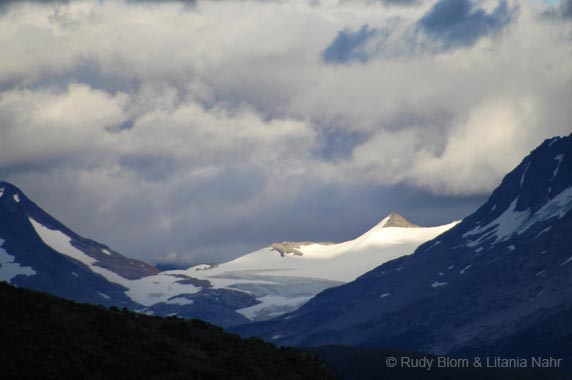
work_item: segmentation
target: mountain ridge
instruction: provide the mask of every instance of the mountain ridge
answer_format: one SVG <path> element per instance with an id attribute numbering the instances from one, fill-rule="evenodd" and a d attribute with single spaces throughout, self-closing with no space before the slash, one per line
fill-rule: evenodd
<path id="1" fill-rule="evenodd" d="M 383 264 L 359 277 L 356 281 L 324 291 L 299 309 L 274 320 L 236 327 L 235 331 L 248 335 L 258 335 L 281 344 L 312 346 L 327 344 L 342 344 L 409 349 L 439 354 L 518 353 L 519 342 L 539 328 L 546 332 L 540 351 L 547 354 L 565 354 L 564 343 L 572 341 L 572 327 L 568 324 L 553 325 L 545 321 L 563 321 L 570 314 L 572 287 L 568 280 L 572 274 L 569 232 L 572 228 L 572 150 L 572 137 L 547 139 L 506 176 L 484 204 L 457 225 L 436 238 L 420 245 L 413 255 L 404 256 Z M 572 364 L 572 358 L 567 355 L 567 362 Z"/>

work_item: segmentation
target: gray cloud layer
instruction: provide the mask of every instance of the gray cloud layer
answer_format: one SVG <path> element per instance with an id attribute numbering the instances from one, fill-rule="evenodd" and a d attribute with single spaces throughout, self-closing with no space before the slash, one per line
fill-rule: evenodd
<path id="1" fill-rule="evenodd" d="M 295 2 L 225 1 L 199 2 L 191 9 L 174 2 L 138 7 L 128 2 L 13 3 L 0 18 L 0 45 L 4 54 L 0 64 L 0 177 L 15 182 L 47 209 L 84 234 L 110 244 L 128 254 L 150 260 L 220 261 L 280 239 L 339 240 L 351 238 L 394 210 L 425 224 L 442 223 L 470 212 L 512 167 L 544 138 L 570 131 L 572 87 L 569 24 L 538 18 L 548 7 L 522 2 L 475 3 L 452 14 L 447 28 L 439 27 L 435 13 L 447 1 L 427 1 L 404 7 L 371 1 Z"/>

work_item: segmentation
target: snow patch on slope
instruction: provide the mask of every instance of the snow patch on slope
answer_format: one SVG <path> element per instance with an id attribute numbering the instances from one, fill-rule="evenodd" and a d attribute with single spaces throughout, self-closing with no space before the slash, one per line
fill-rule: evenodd
<path id="1" fill-rule="evenodd" d="M 102 276 L 109 281 L 122 286 L 126 289 L 125 294 L 135 302 L 145 306 L 150 306 L 156 303 L 163 302 L 167 302 L 170 298 L 183 293 L 190 294 L 198 292 L 202 289 L 191 284 L 181 284 L 177 282 L 182 279 L 176 276 L 166 273 L 162 273 L 133 280 L 127 279 L 109 270 L 98 265 L 96 260 L 75 247 L 71 243 L 72 239 L 69 236 L 58 230 L 52 230 L 31 218 L 29 219 L 42 240 L 56 251 L 80 262 L 87 266 L 90 270 Z"/>
<path id="2" fill-rule="evenodd" d="M 471 241 L 467 243 L 467 247 L 473 247 L 488 241 L 492 243 L 503 242 L 515 234 L 521 234 L 537 223 L 542 222 L 555 217 L 560 219 L 567 214 L 572 208 L 572 186 L 562 191 L 555 197 L 549 201 L 539 210 L 531 214 L 530 210 L 518 211 L 515 210 L 519 198 L 514 199 L 508 208 L 498 218 L 483 226 L 478 226 L 467 232 L 462 237 L 467 238 L 473 236 L 479 236 L 476 240 Z"/>
<path id="3" fill-rule="evenodd" d="M 37 273 L 30 267 L 23 266 L 18 263 L 14 261 L 15 257 L 9 254 L 2 247 L 4 243 L 4 239 L 0 238 L 0 281 L 11 281 L 15 277 L 19 275 L 31 276 Z"/>

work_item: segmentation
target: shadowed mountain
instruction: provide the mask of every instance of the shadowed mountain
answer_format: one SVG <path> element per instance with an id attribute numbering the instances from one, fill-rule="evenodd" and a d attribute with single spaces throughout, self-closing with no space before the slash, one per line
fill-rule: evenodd
<path id="1" fill-rule="evenodd" d="M 414 254 L 396 259 L 378 267 L 348 284 L 324 291 L 298 310 L 273 320 L 239 327 L 235 330 L 245 335 L 256 335 L 279 343 L 303 346 L 317 346 L 327 344 L 342 344 L 405 349 L 440 354 L 458 355 L 551 356 L 563 359 L 562 366 L 572 368 L 572 294 L 572 190 L 572 136 L 547 140 L 523 160 L 521 164 L 506 176 L 484 205 L 453 228 L 419 247 Z"/>

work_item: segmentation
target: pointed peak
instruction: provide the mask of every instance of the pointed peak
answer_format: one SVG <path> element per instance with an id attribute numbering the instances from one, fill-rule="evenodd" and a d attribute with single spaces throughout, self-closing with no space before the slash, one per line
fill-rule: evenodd
<path id="1" fill-rule="evenodd" d="M 409 221 L 399 214 L 394 212 L 391 212 L 382 222 L 382 228 L 393 227 L 410 228 L 414 228 L 421 227 Z"/>

